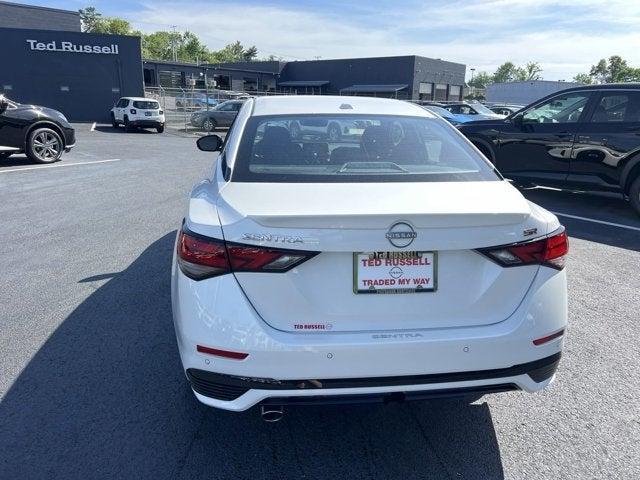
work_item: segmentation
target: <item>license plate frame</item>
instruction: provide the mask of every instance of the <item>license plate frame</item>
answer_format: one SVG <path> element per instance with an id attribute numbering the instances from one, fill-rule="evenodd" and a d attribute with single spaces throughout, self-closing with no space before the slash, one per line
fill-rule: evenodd
<path id="1" fill-rule="evenodd" d="M 397 294 L 420 293 L 433 293 L 437 291 L 438 285 L 438 251 L 410 251 L 408 252 L 353 252 L 353 264 L 352 268 L 353 272 L 353 294 Z M 391 288 L 377 288 L 371 285 L 367 288 L 359 285 L 359 261 L 363 255 L 367 255 L 369 259 L 381 259 L 379 260 L 394 259 L 421 258 L 424 256 L 431 260 L 431 272 L 430 281 L 426 287 L 422 285 Z M 389 266 L 379 266 L 376 268 L 395 268 L 390 264 Z M 420 266 L 411 266 L 408 268 L 414 268 Z"/>

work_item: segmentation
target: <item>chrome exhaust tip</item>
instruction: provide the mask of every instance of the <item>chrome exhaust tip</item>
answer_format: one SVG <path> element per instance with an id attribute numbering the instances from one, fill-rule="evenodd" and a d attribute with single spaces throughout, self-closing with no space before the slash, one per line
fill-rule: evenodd
<path id="1" fill-rule="evenodd" d="M 274 423 L 280 421 L 283 417 L 284 411 L 282 406 L 267 406 L 261 405 L 260 410 L 261 416 L 264 421 L 270 423 Z"/>

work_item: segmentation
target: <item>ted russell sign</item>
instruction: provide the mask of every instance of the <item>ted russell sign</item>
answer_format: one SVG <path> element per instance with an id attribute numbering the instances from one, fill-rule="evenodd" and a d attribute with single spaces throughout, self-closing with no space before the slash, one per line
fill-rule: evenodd
<path id="1" fill-rule="evenodd" d="M 118 55 L 118 45 L 114 44 L 107 46 L 88 45 L 76 44 L 72 42 L 64 41 L 59 42 L 53 41 L 47 43 L 29 39 L 25 41 L 30 45 L 30 50 L 41 51 L 52 51 L 74 53 L 106 54 Z"/>

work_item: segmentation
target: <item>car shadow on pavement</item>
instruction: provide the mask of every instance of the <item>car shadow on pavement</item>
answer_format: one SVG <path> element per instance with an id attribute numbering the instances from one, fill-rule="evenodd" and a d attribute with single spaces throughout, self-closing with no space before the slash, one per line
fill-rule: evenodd
<path id="1" fill-rule="evenodd" d="M 31 160 L 24 154 L 15 154 L 6 159 L 0 159 L 0 171 L 5 168 L 25 166 L 32 166 L 45 165 Z"/>
<path id="2" fill-rule="evenodd" d="M 569 236 L 608 245 L 631 250 L 640 251 L 640 235 L 638 231 L 569 217 L 568 215 L 640 228 L 640 218 L 626 201 L 619 194 L 577 192 L 535 188 L 537 189 L 526 189 L 522 191 L 526 198 L 557 214 L 561 223 L 566 226 Z"/>
<path id="3" fill-rule="evenodd" d="M 114 126 L 104 124 L 106 125 L 96 125 L 94 131 L 111 133 L 134 134 L 157 134 L 156 129 L 151 127 L 147 128 L 135 128 L 128 132 L 122 125 L 117 128 L 112 127 Z"/>
<path id="4" fill-rule="evenodd" d="M 125 271 L 76 280 L 104 282 L 78 306 L 33 356 L 0 403 L 0 478 L 62 478 L 66 479 L 133 478 L 139 479 L 214 478 L 503 478 L 501 458 L 489 407 L 484 403 L 469 405 L 458 400 L 425 403 L 329 407 L 300 407 L 288 409 L 283 420 L 275 424 L 264 423 L 255 409 L 240 414 L 210 409 L 199 404 L 188 387 L 179 360 L 171 316 L 169 271 L 175 231 L 153 242 Z"/>

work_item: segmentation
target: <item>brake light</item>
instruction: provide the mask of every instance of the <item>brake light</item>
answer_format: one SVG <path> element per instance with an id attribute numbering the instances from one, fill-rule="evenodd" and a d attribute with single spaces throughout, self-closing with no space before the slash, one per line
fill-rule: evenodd
<path id="1" fill-rule="evenodd" d="M 158 114 L 161 115 L 164 113 L 163 110 L 159 110 Z"/>
<path id="2" fill-rule="evenodd" d="M 136 114 L 137 113 L 136 109 L 130 109 L 130 113 L 132 114 Z"/>
<path id="3" fill-rule="evenodd" d="M 549 236 L 539 239 L 530 241 L 495 247 L 480 249 L 478 251 L 502 266 L 507 267 L 537 264 L 551 267 L 560 270 L 564 268 L 568 251 L 568 239 L 564 227 L 561 228 Z"/>
<path id="4" fill-rule="evenodd" d="M 182 272 L 189 277 L 195 280 L 199 280 L 233 272 L 264 272 L 283 273 L 315 256 L 318 252 L 278 249 L 243 244 L 229 243 L 223 240 L 206 237 L 182 230 L 179 235 L 177 249 L 178 263 Z"/>

